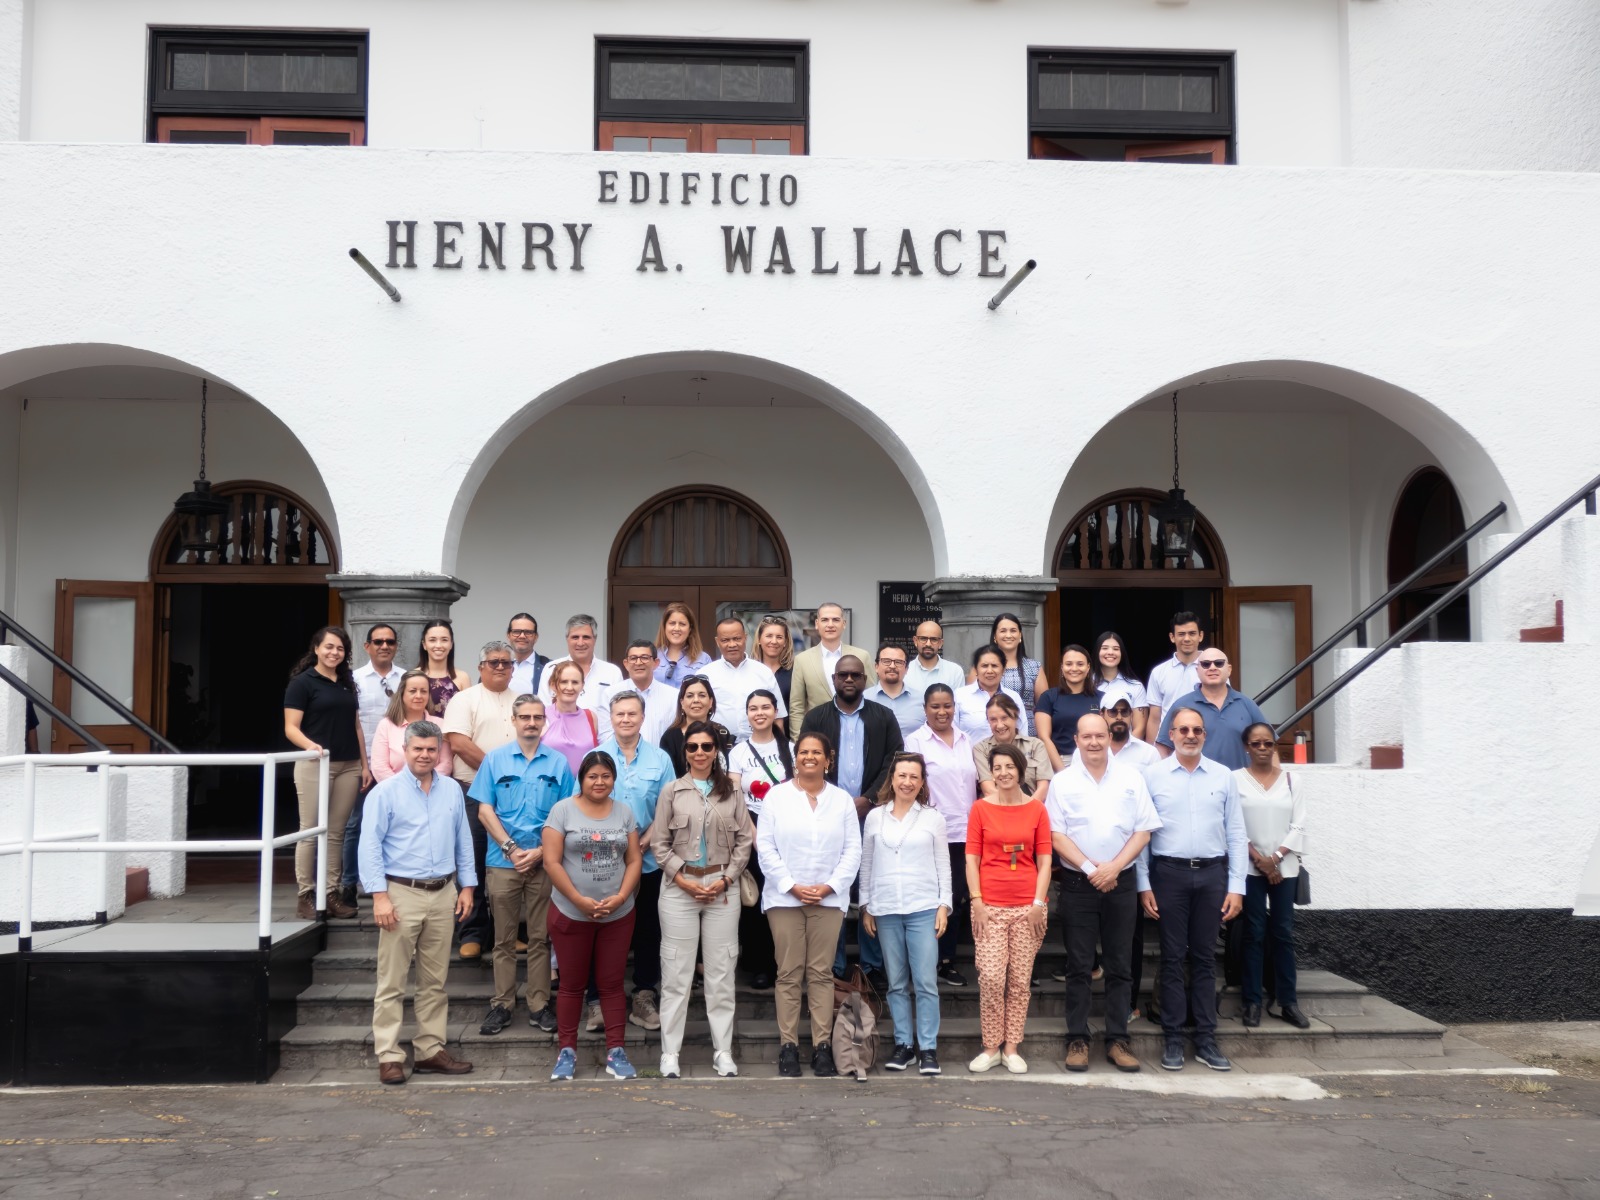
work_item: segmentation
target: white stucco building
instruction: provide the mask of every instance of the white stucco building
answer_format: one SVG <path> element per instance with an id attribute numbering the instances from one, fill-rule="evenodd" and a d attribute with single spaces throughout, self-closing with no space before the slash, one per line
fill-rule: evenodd
<path id="1" fill-rule="evenodd" d="M 882 584 L 918 585 L 948 616 L 951 653 L 971 650 L 999 610 L 1021 612 L 1040 658 L 1118 628 L 1144 673 L 1163 651 L 1168 613 L 1193 608 L 1235 656 L 1240 687 L 1256 690 L 1498 502 L 1508 510 L 1467 552 L 1476 563 L 1600 471 L 1594 383 L 1600 372 L 1600 10 L 1586 0 L 1083 0 L 614 3 L 0 0 L 0 607 L 97 675 L 183 746 L 272 748 L 288 662 L 330 611 L 353 627 L 449 614 L 465 659 L 520 609 L 538 616 L 551 655 L 569 613 L 596 612 L 611 653 L 670 599 L 749 612 L 844 603 L 858 644 L 891 635 Z M 1438 949 L 1408 967 L 1429 996 L 1460 982 L 1459 940 L 1483 935 L 1509 954 L 1496 974 L 1515 981 L 1552 956 L 1591 963 L 1558 985 L 1594 997 L 1594 930 L 1570 914 L 1600 900 L 1596 789 L 1578 743 L 1509 719 L 1542 695 L 1552 714 L 1582 713 L 1600 654 L 1600 537 L 1580 507 L 1448 614 L 1443 631 L 1471 642 L 1407 647 L 1314 717 L 1318 905 L 1306 929 L 1352 975 L 1362 940 L 1420 928 Z M 1204 555 L 1186 572 L 1148 569 L 1099 534 L 1108 507 L 1146 501 L 1171 486 L 1176 393 L 1182 485 L 1203 516 Z M 169 515 L 198 467 L 201 380 L 209 386 L 206 474 L 236 503 L 226 563 L 187 562 Z M 227 782 L 197 779 L 191 827 L 231 828 Z M 1407 617 L 1468 569 L 1463 557 L 1399 602 Z M 1372 745 L 1404 746 L 1403 770 L 1369 770 Z M 986 302 L 1028 259 L 1038 268 L 996 311 Z M 353 247 L 404 297 L 394 303 L 350 260 Z M 1561 623 L 1563 642 L 1523 643 L 1521 630 Z M 79 696 L 87 724 L 115 726 Z"/>

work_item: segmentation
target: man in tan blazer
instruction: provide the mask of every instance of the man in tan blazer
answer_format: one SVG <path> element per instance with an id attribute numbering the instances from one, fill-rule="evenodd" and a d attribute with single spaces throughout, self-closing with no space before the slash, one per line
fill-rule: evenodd
<path id="1" fill-rule="evenodd" d="M 831 602 L 818 606 L 813 621 L 821 643 L 794 656 L 788 710 L 788 727 L 792 741 L 797 738 L 808 709 L 831 703 L 833 696 L 833 676 L 838 659 L 845 654 L 857 656 L 865 666 L 868 688 L 877 682 L 868 651 L 844 642 L 845 620 L 842 605 Z"/>

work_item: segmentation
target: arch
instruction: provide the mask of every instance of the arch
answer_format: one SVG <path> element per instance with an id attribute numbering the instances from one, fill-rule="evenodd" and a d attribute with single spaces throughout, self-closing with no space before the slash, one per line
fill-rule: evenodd
<path id="1" fill-rule="evenodd" d="M 455 574 L 462 533 L 475 496 L 494 463 L 515 439 L 545 415 L 586 394 L 626 383 L 629 379 L 661 372 L 707 370 L 742 376 L 810 397 L 839 413 L 867 433 L 896 464 L 916 498 L 928 527 L 936 575 L 944 572 L 947 555 L 942 519 L 936 498 L 920 465 L 896 432 L 873 411 L 830 382 L 818 376 L 770 359 L 724 351 L 670 351 L 618 359 L 572 376 L 541 393 L 503 423 L 475 457 L 458 488 L 446 526 L 441 566 L 444 575 Z"/>
<path id="2" fill-rule="evenodd" d="M 1387 548 L 1387 578 L 1392 587 L 1463 532 L 1466 526 L 1459 497 L 1447 474 L 1435 467 L 1423 467 L 1412 474 L 1400 491 L 1390 524 Z M 1465 546 L 1390 602 L 1389 627 L 1397 631 L 1452 585 L 1464 579 L 1469 568 Z M 1467 640 L 1470 635 L 1470 594 L 1462 596 L 1438 614 L 1436 626 L 1423 636 L 1430 640 Z"/>
<path id="3" fill-rule="evenodd" d="M 689 486 L 662 492 L 639 506 L 626 520 L 617 535 L 607 565 L 610 578 L 651 580 L 673 572 L 788 580 L 792 572 L 787 542 L 773 519 L 754 501 L 730 489 L 708 486 Z"/>
<path id="4" fill-rule="evenodd" d="M 1197 513 L 1191 556 L 1183 564 L 1170 567 L 1157 546 L 1157 524 L 1151 512 L 1168 497 L 1155 489 L 1137 488 L 1107 493 L 1084 507 L 1064 528 L 1052 559 L 1052 572 L 1064 586 L 1164 587 L 1222 587 L 1230 582 L 1225 552 L 1220 535 L 1203 513 Z"/>
<path id="5" fill-rule="evenodd" d="M 214 485 L 214 495 L 230 502 L 229 512 L 210 520 L 210 530 L 220 549 L 200 554 L 181 545 L 181 523 L 176 513 L 169 513 L 152 543 L 148 578 L 157 583 L 322 583 L 338 571 L 339 553 L 329 525 L 312 505 L 290 490 L 258 480 L 238 480 Z"/>

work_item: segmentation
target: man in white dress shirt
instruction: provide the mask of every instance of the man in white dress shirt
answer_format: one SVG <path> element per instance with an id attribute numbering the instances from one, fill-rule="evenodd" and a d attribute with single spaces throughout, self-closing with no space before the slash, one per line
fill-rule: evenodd
<path id="1" fill-rule="evenodd" d="M 358 698 L 358 713 L 370 765 L 374 734 L 404 674 L 404 670 L 395 661 L 398 645 L 398 635 L 391 625 L 376 623 L 368 629 L 363 647 L 369 661 L 352 671 Z M 357 854 L 364 802 L 366 793 L 362 793 L 353 808 L 346 828 L 344 848 L 342 853 L 340 897 L 346 904 L 355 905 L 358 870 Z"/>
<path id="2" fill-rule="evenodd" d="M 518 612 L 508 621 L 507 638 L 513 649 L 513 668 L 510 688 L 515 695 L 535 694 L 542 678 L 543 668 L 550 662 L 547 657 L 537 653 L 538 627 L 536 619 L 528 612 Z"/>
<path id="3" fill-rule="evenodd" d="M 777 715 L 780 720 L 787 715 L 786 699 L 780 695 L 777 680 L 771 669 L 746 655 L 746 629 L 740 618 L 730 617 L 718 622 L 714 632 L 715 641 L 721 657 L 707 664 L 698 673 L 710 681 L 716 703 L 715 718 L 740 740 L 748 737 L 750 732 L 745 706 L 751 692 L 762 689 L 770 691 L 777 699 Z"/>
<path id="4" fill-rule="evenodd" d="M 1126 1073 L 1141 1069 L 1129 1046 L 1128 1015 L 1131 1008 L 1132 958 L 1138 901 L 1136 859 L 1149 841 L 1150 832 L 1163 826 L 1141 773 L 1130 765 L 1113 760 L 1108 753 L 1109 723 L 1090 712 L 1079 719 L 1072 762 L 1053 778 L 1046 803 L 1050 815 L 1053 847 L 1066 870 L 1062 877 L 1060 901 L 1067 960 L 1066 1005 L 1067 1029 L 1066 1069 L 1076 1072 L 1088 1070 L 1090 987 L 1097 942 L 1101 945 L 1105 977 L 1105 1052 L 1108 1061 Z"/>
<path id="5" fill-rule="evenodd" d="M 1152 668 L 1147 684 L 1148 714 L 1145 727 L 1151 733 L 1160 728 L 1164 712 L 1178 700 L 1193 691 L 1200 683 L 1195 663 L 1205 635 L 1194 612 L 1181 611 L 1174 614 L 1170 623 L 1169 639 L 1174 647 L 1174 656 Z"/>
<path id="6" fill-rule="evenodd" d="M 597 622 L 593 616 L 577 613 L 566 622 L 566 636 L 568 654 L 547 664 L 537 695 L 549 706 L 554 704 L 552 667 L 567 660 L 577 663 L 584 673 L 584 684 L 577 701 L 579 707 L 591 711 L 595 716 L 601 741 L 610 734 L 608 698 L 610 691 L 623 683 L 625 674 L 614 664 L 595 657 Z"/>
<path id="7" fill-rule="evenodd" d="M 644 701 L 644 718 L 638 735 L 646 742 L 658 746 L 661 736 L 675 721 L 677 714 L 678 688 L 655 679 L 654 671 L 657 661 L 657 647 L 649 639 L 639 639 L 630 643 L 625 652 L 623 666 L 627 676 L 625 682 L 613 691 L 628 689 L 637 691 Z"/>
<path id="8" fill-rule="evenodd" d="M 925 718 L 923 693 L 914 691 L 904 683 L 908 656 L 903 648 L 886 642 L 879 649 L 875 662 L 879 682 L 865 692 L 866 699 L 890 709 L 895 715 L 904 736 L 908 736 L 923 725 Z"/>
<path id="9" fill-rule="evenodd" d="M 904 677 L 905 686 L 914 694 L 920 704 L 924 701 L 927 687 L 935 683 L 943 683 L 954 691 L 966 684 L 966 672 L 959 664 L 941 657 L 944 643 L 942 627 L 938 621 L 930 619 L 917 625 L 913 638 L 916 656 L 907 666 Z"/>
<path id="10" fill-rule="evenodd" d="M 1116 683 L 1112 683 L 1101 696 L 1101 712 L 1108 724 L 1110 737 L 1109 752 L 1112 758 L 1140 770 L 1161 758 L 1156 748 L 1149 743 L 1132 735 L 1131 722 L 1133 711 L 1131 696 Z"/>

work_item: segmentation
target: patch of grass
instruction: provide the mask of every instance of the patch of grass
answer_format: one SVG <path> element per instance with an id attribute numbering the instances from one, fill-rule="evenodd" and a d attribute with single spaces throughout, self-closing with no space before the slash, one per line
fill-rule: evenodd
<path id="1" fill-rule="evenodd" d="M 1550 1085 L 1541 1081 L 1522 1077 L 1510 1077 L 1502 1080 L 1499 1085 L 1506 1092 L 1525 1095 L 1541 1095 L 1547 1093 L 1551 1090 Z"/>

